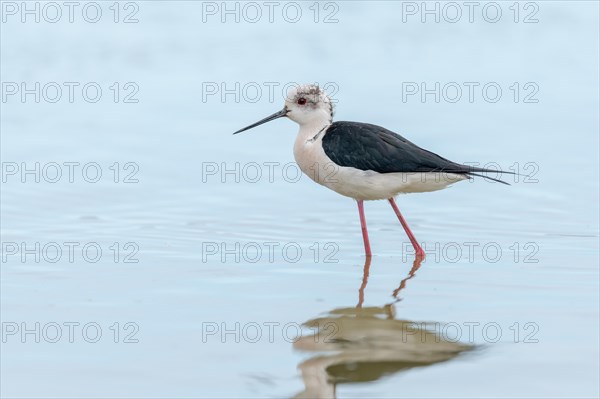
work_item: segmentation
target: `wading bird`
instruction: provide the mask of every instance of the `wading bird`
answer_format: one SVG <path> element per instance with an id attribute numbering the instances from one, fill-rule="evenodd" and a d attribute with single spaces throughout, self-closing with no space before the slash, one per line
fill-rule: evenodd
<path id="1" fill-rule="evenodd" d="M 295 159 L 301 170 L 316 182 L 357 201 L 366 257 L 372 255 L 364 212 L 364 201 L 387 199 L 391 205 L 410 240 L 418 257 L 424 257 L 425 253 L 419 244 L 397 206 L 394 197 L 401 193 L 413 193 L 439 190 L 451 184 L 476 176 L 508 184 L 480 173 L 511 173 L 457 164 L 414 144 L 398 134 L 379 126 L 367 123 L 343 121 L 333 122 L 333 105 L 328 95 L 317 86 L 308 84 L 296 87 L 289 91 L 283 109 L 255 123 L 235 132 L 237 134 L 278 118 L 286 117 L 301 125 L 294 146 Z"/>

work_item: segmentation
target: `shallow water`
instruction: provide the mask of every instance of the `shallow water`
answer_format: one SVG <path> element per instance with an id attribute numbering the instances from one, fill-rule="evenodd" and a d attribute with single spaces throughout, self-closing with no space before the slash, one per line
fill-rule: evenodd
<path id="1" fill-rule="evenodd" d="M 514 23 L 510 3 L 503 3 L 500 22 L 420 22 L 419 15 L 402 17 L 403 2 L 337 2 L 336 23 L 314 23 L 311 3 L 300 3 L 304 16 L 294 24 L 275 14 L 273 23 L 225 20 L 201 12 L 213 2 L 137 2 L 139 23 L 113 23 L 110 3 L 100 3 L 104 14 L 100 22 L 23 23 L 9 14 L 1 26 L 1 82 L 28 82 L 96 82 L 104 92 L 96 104 L 76 96 L 73 102 L 8 96 L 1 102 L 1 222 L 2 397 L 317 397 L 598 397 L 599 393 L 598 158 L 598 3 L 536 2 L 538 23 Z M 283 119 L 234 137 L 230 133 L 281 108 L 281 88 L 288 82 L 318 82 L 335 92 L 338 120 L 363 120 L 387 126 L 420 145 L 458 162 L 492 162 L 522 174 L 509 187 L 480 180 L 461 183 L 437 193 L 401 196 L 397 202 L 428 255 L 422 263 L 415 263 L 406 237 L 388 204 L 379 201 L 365 204 L 375 257 L 366 265 L 355 204 L 297 175 L 291 148 L 297 126 Z M 494 82 L 504 90 L 499 102 L 491 103 L 478 94 L 473 101 L 409 97 L 403 89 L 411 83 Z M 207 95 L 207 87 L 257 82 L 264 92 L 256 102 L 251 95 Z M 537 104 L 523 101 L 535 83 Z M 135 86 L 137 103 L 122 103 Z M 119 81 L 119 100 L 116 104 L 110 86 Z M 270 81 L 278 86 L 272 99 L 265 93 Z M 65 163 L 76 162 L 72 184 Z M 23 166 L 33 169 L 38 161 L 40 171 L 23 175 Z M 58 182 L 52 181 L 56 162 L 62 174 Z M 322 7 L 318 21 L 336 9 Z M 513 82 L 518 82 L 520 97 L 515 104 Z M 521 9 L 521 19 L 533 10 Z"/>

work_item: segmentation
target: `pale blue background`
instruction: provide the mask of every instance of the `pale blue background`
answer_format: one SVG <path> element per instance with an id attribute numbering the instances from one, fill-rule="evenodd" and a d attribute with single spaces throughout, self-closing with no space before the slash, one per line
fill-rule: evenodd
<path id="1" fill-rule="evenodd" d="M 272 183 L 201 181 L 202 162 L 291 162 L 296 125 L 283 119 L 236 137 L 230 133 L 281 108 L 281 98 L 254 102 L 202 98 L 203 83 L 330 82 L 337 88 L 337 120 L 369 121 L 399 132 L 418 144 L 458 162 L 537 163 L 539 183 L 502 186 L 481 181 L 462 184 L 438 193 L 401 197 L 398 202 L 419 240 L 431 243 L 497 242 L 505 249 L 515 242 L 539 245 L 538 263 L 514 262 L 509 255 L 497 263 L 462 260 L 456 263 L 427 259 L 396 305 L 397 317 L 417 321 L 499 323 L 505 331 L 515 322 L 535 322 L 539 327 L 539 344 L 515 344 L 507 334 L 498 344 L 485 344 L 484 351 L 447 363 L 393 375 L 372 383 L 338 386 L 338 396 L 427 397 L 598 397 L 598 238 L 599 54 L 598 2 L 539 1 L 538 24 L 513 23 L 508 8 L 513 2 L 500 2 L 505 13 L 500 22 L 421 23 L 415 16 L 403 24 L 401 2 L 338 2 L 337 24 L 314 23 L 308 3 L 302 3 L 304 17 L 295 25 L 276 15 L 274 23 L 221 22 L 216 16 L 202 22 L 202 2 L 140 2 L 137 24 L 114 24 L 108 17 L 97 23 L 22 23 L 11 17 L 1 27 L 1 81 L 94 81 L 106 88 L 116 81 L 139 84 L 138 104 L 65 102 L 55 104 L 9 101 L 1 104 L 1 162 L 137 162 L 139 184 L 26 183 L 10 179 L 1 189 L 2 242 L 95 241 L 108 247 L 114 242 L 137 242 L 139 264 L 114 263 L 106 256 L 100 263 L 23 263 L 14 258 L 1 264 L 2 322 L 96 321 L 106 329 L 115 321 L 139 324 L 139 344 L 89 343 L 24 343 L 12 339 L 2 345 L 2 397 L 106 397 L 291 396 L 303 389 L 296 365 L 312 354 L 294 351 L 291 344 L 280 338 L 273 343 L 201 342 L 202 322 L 303 322 L 335 308 L 355 306 L 362 275 L 362 243 L 354 204 L 304 178 L 294 185 L 279 177 Z M 385 203 L 369 203 L 366 207 L 375 253 L 365 305 L 382 306 L 412 265 L 401 255 L 405 236 Z M 307 256 L 300 262 L 202 262 L 202 242 L 274 241 L 299 243 L 304 249 L 315 243 L 335 242 L 340 248 L 337 264 L 315 263 Z M 505 89 L 514 82 L 534 82 L 540 87 L 537 104 L 514 103 L 506 91 L 499 103 L 402 102 L 402 82 L 497 82 Z"/>

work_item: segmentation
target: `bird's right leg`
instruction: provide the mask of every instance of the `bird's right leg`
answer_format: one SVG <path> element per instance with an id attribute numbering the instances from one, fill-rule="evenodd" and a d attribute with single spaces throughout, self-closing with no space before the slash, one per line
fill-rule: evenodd
<path id="1" fill-rule="evenodd" d="M 361 227 L 363 238 L 365 250 L 365 254 L 368 258 L 372 256 L 370 245 L 367 228 L 366 221 L 364 213 L 364 201 L 362 200 L 357 200 L 361 225 Z"/>
<path id="2" fill-rule="evenodd" d="M 421 247 L 418 242 L 401 213 L 397 206 L 393 197 L 389 199 L 389 201 L 399 220 L 410 240 L 413 246 L 415 251 L 416 257 L 425 258 L 425 253 Z"/>

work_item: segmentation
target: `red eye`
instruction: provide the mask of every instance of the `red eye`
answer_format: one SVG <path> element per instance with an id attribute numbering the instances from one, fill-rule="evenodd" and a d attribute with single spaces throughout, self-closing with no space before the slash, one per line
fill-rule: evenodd
<path id="1" fill-rule="evenodd" d="M 300 98 L 297 100 L 297 104 L 301 105 L 305 105 L 307 101 L 305 98 Z"/>

